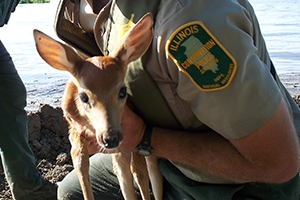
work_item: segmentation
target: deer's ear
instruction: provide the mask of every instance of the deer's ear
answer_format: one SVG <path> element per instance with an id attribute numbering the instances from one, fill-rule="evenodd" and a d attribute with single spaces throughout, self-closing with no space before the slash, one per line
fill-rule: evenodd
<path id="1" fill-rule="evenodd" d="M 49 36 L 38 30 L 34 30 L 33 32 L 37 50 L 40 55 L 44 61 L 54 68 L 60 70 L 68 71 L 73 74 L 75 70 L 75 67 L 77 63 L 83 61 L 83 58 L 82 58 L 70 47 L 55 40 Z"/>
<path id="2" fill-rule="evenodd" d="M 123 61 L 128 64 L 128 63 L 137 59 L 143 55 L 149 47 L 152 41 L 153 35 L 153 18 L 151 13 L 148 13 L 142 17 L 133 28 L 126 33 L 122 38 L 119 44 L 115 49 L 112 55 L 112 56 L 120 58 Z"/>

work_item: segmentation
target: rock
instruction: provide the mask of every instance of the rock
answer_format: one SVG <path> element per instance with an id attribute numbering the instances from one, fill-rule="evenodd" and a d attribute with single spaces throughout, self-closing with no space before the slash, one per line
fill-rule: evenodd
<path id="1" fill-rule="evenodd" d="M 32 147 L 36 149 L 38 151 L 40 151 L 41 150 L 43 146 L 41 145 L 39 141 L 35 140 L 33 140 L 32 143 Z"/>
<path id="2" fill-rule="evenodd" d="M 40 114 L 41 112 L 41 120 L 42 126 L 43 126 L 47 129 L 55 133 L 59 136 L 61 136 L 65 134 L 68 130 L 68 126 L 66 121 L 63 116 L 63 112 L 61 108 L 53 108 L 52 106 L 45 104 L 47 105 L 42 105 L 39 109 Z"/>
<path id="3" fill-rule="evenodd" d="M 67 123 L 63 117 L 63 113 L 60 107 L 55 108 L 47 104 L 41 104 L 38 110 L 28 112 L 28 132 L 29 144 L 36 158 L 37 167 L 42 175 L 51 182 L 56 182 L 60 181 L 73 169 L 72 162 L 70 156 L 70 143 L 68 139 L 68 128 Z M 0 199 L 12 199 L 9 187 L 6 181 L 2 166 L 0 161 Z"/>
<path id="4" fill-rule="evenodd" d="M 36 140 L 40 140 L 41 134 L 41 122 L 40 117 L 38 113 L 34 113 L 32 112 L 28 114 L 28 133 L 29 141 Z"/>
<path id="5" fill-rule="evenodd" d="M 56 165 L 63 165 L 71 160 L 70 159 L 70 158 L 67 153 L 61 153 L 57 156 L 56 161 Z"/>

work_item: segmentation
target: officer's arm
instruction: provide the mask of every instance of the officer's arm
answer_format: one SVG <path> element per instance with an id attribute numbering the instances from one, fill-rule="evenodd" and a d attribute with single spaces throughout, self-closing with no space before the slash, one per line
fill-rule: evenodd
<path id="1" fill-rule="evenodd" d="M 242 181 L 247 181 L 273 183 L 281 183 L 286 181 L 295 176 L 299 169 L 299 150 L 296 132 L 284 101 L 282 101 L 274 115 L 262 126 L 254 132 L 240 139 L 229 141 L 218 134 L 213 132 L 199 134 L 174 131 L 157 128 L 153 128 L 152 141 L 153 153 L 157 156 L 167 158 L 176 162 L 180 162 L 200 169 L 206 172 L 233 180 Z"/>

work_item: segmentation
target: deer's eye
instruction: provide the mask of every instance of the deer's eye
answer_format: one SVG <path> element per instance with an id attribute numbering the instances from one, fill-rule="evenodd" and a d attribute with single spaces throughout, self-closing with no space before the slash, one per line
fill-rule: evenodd
<path id="1" fill-rule="evenodd" d="M 85 103 L 89 103 L 89 98 L 86 93 L 79 93 L 79 97 L 82 102 Z"/>
<path id="2" fill-rule="evenodd" d="M 127 88 L 126 87 L 122 87 L 119 92 L 119 98 L 122 99 L 126 97 L 127 95 Z"/>

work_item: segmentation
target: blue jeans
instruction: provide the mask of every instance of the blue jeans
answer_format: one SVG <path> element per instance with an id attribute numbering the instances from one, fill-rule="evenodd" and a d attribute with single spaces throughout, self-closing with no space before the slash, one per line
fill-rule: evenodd
<path id="1" fill-rule="evenodd" d="M 34 189 L 39 188 L 42 184 L 42 177 L 36 167 L 33 153 L 28 143 L 28 124 L 27 114 L 24 108 L 26 105 L 26 89 L 15 68 L 13 61 L 1 41 L 0 42 L 0 120 L 0 151 L 3 167 L 14 198 L 17 199 L 23 196 Z"/>
<path id="2" fill-rule="evenodd" d="M 174 166 L 168 160 L 159 160 L 159 167 L 164 177 L 164 200 L 192 200 L 196 199 L 207 200 L 275 200 L 299 200 L 299 175 L 296 176 L 288 182 L 281 184 L 266 184 L 258 183 L 236 184 L 211 184 L 196 182 L 186 177 Z M 90 173 L 93 190 L 96 199 L 102 200 L 123 199 L 117 179 L 112 170 L 112 160 L 110 155 L 104 154 L 95 154 L 90 159 Z M 58 196 L 60 200 L 65 200 L 70 199 L 75 200 L 83 199 L 82 192 L 74 169 L 72 172 L 68 174 L 58 187 Z M 141 198 L 138 192 L 139 200 Z"/>

